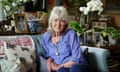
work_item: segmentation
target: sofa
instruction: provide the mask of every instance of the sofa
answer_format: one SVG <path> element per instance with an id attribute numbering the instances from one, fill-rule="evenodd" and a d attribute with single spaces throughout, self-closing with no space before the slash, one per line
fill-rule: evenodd
<path id="1" fill-rule="evenodd" d="M 47 70 L 45 66 L 45 63 L 46 59 L 44 58 L 45 52 L 43 47 L 41 43 L 41 34 L 36 34 L 38 35 L 12 35 L 4 36 L 0 36 L 0 72 L 47 72 Z M 92 70 L 95 70 L 92 72 L 109 72 L 109 70 L 107 64 L 107 59 L 110 55 L 110 54 L 109 50 L 101 48 L 91 47 L 85 46 L 81 46 L 83 54 L 85 55 L 86 60 L 90 66 Z"/>

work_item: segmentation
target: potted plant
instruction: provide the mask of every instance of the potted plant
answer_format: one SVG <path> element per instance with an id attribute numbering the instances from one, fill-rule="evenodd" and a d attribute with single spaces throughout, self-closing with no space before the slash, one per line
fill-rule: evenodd
<path id="1" fill-rule="evenodd" d="M 70 24 L 73 29 L 80 35 L 84 32 L 84 28 L 83 30 L 81 23 L 80 25 L 77 21 L 72 21 L 71 24 Z"/>
<path id="2" fill-rule="evenodd" d="M 6 16 L 6 17 L 11 16 L 16 12 L 20 10 L 24 4 L 28 1 L 32 1 L 30 0 L 2 0 L 2 3 L 1 3 L 3 7 L 4 12 Z"/>
<path id="3" fill-rule="evenodd" d="M 108 36 L 109 43 L 111 44 L 115 44 L 117 39 L 120 38 L 120 30 L 117 29 L 113 27 L 108 27 L 108 28 L 101 31 L 102 36 L 104 37 Z"/>
<path id="4" fill-rule="evenodd" d="M 117 39 L 120 37 L 120 30 L 115 29 L 117 28 L 112 27 L 108 27 L 108 28 L 101 31 L 101 32 L 104 37 L 108 35 L 112 37 L 110 38 Z"/>

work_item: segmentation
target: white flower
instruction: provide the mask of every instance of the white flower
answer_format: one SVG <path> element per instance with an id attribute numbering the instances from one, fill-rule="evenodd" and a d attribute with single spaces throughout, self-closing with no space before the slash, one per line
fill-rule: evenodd
<path id="1" fill-rule="evenodd" d="M 87 7 L 81 7 L 79 8 L 81 12 L 83 12 L 85 15 L 89 13 L 87 12 L 98 11 L 98 15 L 99 13 L 100 15 L 103 10 L 103 2 L 102 4 L 101 0 L 91 0 L 87 2 Z"/>
<path id="2" fill-rule="evenodd" d="M 11 9 L 10 8 L 7 4 L 5 7 L 7 11 Z"/>
<path id="3" fill-rule="evenodd" d="M 18 1 L 22 1 L 24 0 L 20 0 Z"/>
<path id="4" fill-rule="evenodd" d="M 26 0 L 23 1 L 24 3 L 28 1 Z"/>
<path id="5" fill-rule="evenodd" d="M 6 25 L 3 26 L 6 28 L 8 28 L 8 26 Z"/>
<path id="6" fill-rule="evenodd" d="M 12 6 L 16 7 L 14 6 L 16 6 L 18 5 L 14 2 L 13 1 Z"/>
<path id="7" fill-rule="evenodd" d="M 84 9 L 87 7 L 80 7 L 79 9 L 81 12 L 85 10 Z"/>
<path id="8" fill-rule="evenodd" d="M 30 0 L 2 0 L 3 6 L 4 14 L 7 16 L 12 16 L 15 12 L 19 11 L 22 6 L 28 1 Z M 0 1 L 1 1 L 1 0 L 0 0 Z"/>
<path id="9" fill-rule="evenodd" d="M 79 10 L 85 14 L 83 15 L 87 15 L 89 11 L 89 8 L 85 7 L 80 7 Z"/>

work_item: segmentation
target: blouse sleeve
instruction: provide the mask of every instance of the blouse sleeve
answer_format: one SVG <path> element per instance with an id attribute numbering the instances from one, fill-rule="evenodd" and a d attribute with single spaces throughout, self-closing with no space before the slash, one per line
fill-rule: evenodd
<path id="1" fill-rule="evenodd" d="M 45 35 L 42 35 L 42 41 L 41 42 L 43 47 L 45 51 L 45 58 L 48 58 L 49 56 L 49 52 L 46 46 Z"/>
<path id="2" fill-rule="evenodd" d="M 71 41 L 70 42 L 72 54 L 71 61 L 78 63 L 80 63 L 84 61 L 81 48 L 80 47 L 80 42 L 79 38 L 75 32 L 76 31 L 72 31 L 70 35 L 70 39 Z"/>

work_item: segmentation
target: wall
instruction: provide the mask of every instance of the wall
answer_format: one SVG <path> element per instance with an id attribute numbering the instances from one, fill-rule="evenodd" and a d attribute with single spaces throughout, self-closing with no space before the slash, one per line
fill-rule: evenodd
<path id="1" fill-rule="evenodd" d="M 114 21 L 115 24 L 112 25 L 120 29 L 120 15 L 116 15 L 118 14 L 114 15 L 110 15 L 113 17 Z"/>

